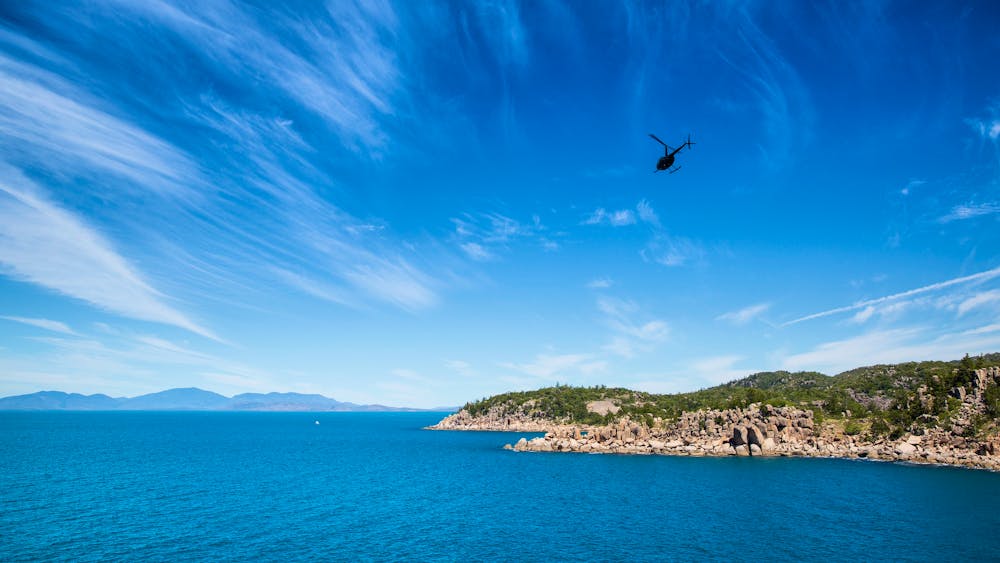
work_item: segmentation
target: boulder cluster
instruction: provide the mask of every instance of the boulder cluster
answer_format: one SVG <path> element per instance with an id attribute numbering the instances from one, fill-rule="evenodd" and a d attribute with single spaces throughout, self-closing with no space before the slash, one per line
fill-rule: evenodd
<path id="1" fill-rule="evenodd" d="M 675 423 L 654 427 L 625 418 L 609 425 L 591 428 L 559 426 L 550 428 L 544 436 L 520 440 L 504 447 L 515 451 L 679 455 L 690 456 L 787 456 L 851 458 L 955 465 L 1000 470 L 1000 440 L 973 441 L 936 429 L 923 435 L 911 434 L 894 441 L 885 439 L 869 442 L 858 436 L 847 435 L 835 424 L 815 425 L 812 412 L 788 407 L 776 408 L 765 405 L 752 405 L 747 409 L 687 412 Z"/>
<path id="2" fill-rule="evenodd" d="M 545 432 L 554 427 L 553 422 L 542 418 L 531 417 L 521 412 L 510 413 L 509 409 L 498 406 L 494 406 L 484 413 L 477 415 L 473 415 L 464 409 L 446 417 L 437 424 L 426 428 L 430 430 L 500 431 L 531 432 Z"/>
<path id="3" fill-rule="evenodd" d="M 740 456 L 785 455 L 817 443 L 812 412 L 790 407 L 776 407 L 755 404 L 746 409 L 702 410 L 685 413 L 676 421 L 665 423 L 657 418 L 651 427 L 643 421 L 634 421 L 626 417 L 605 426 L 591 427 L 558 426 L 550 428 L 545 436 L 521 440 L 511 448 L 518 451 L 571 451 L 605 453 L 690 455 L 736 455 Z"/>

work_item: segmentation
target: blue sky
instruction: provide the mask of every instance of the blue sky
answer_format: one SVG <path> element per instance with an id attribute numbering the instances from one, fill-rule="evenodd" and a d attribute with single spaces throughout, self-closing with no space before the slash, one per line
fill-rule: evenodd
<path id="1" fill-rule="evenodd" d="M 304 2 L 300 4 L 99 0 L 85 3 L 17 2 L 0 5 L 0 396 L 49 389 L 126 396 L 192 385 L 227 394 L 252 391 L 319 392 L 340 400 L 419 406 L 453 405 L 493 393 L 562 383 L 619 385 L 663 393 L 698 389 L 766 369 L 815 370 L 829 373 L 880 362 L 954 358 L 1000 350 L 1000 7 L 994 2 L 816 3 L 496 2 Z M 646 134 L 677 144 L 690 133 L 698 145 L 679 154 L 677 175 L 652 174 L 661 150 Z"/>

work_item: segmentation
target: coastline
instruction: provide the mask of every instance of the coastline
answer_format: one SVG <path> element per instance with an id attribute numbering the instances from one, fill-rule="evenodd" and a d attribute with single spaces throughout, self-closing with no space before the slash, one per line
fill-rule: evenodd
<path id="1" fill-rule="evenodd" d="M 923 434 L 909 433 L 897 439 L 866 439 L 859 434 L 849 435 L 837 421 L 815 422 L 812 411 L 795 408 L 755 404 L 745 409 L 703 410 L 684 413 L 677 421 L 666 422 L 656 419 L 653 425 L 624 418 L 603 426 L 572 425 L 515 416 L 496 416 L 495 412 L 475 417 L 463 410 L 449 416 L 427 430 L 522 432 L 545 432 L 544 436 L 519 440 L 502 448 L 516 452 L 548 452 L 705 457 L 812 457 L 854 459 L 948 466 L 1000 471 L 1000 445 L 997 438 L 978 440 L 957 436 L 937 428 L 925 429 Z"/>

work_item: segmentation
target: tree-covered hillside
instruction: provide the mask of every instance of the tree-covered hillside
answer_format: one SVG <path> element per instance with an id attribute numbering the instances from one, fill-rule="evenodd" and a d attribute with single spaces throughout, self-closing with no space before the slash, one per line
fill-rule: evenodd
<path id="1" fill-rule="evenodd" d="M 642 419 L 652 426 L 654 419 L 673 420 L 684 412 L 705 409 L 744 408 L 753 403 L 798 407 L 812 410 L 819 421 L 826 418 L 843 420 L 848 429 L 865 429 L 872 436 L 897 436 L 918 426 L 947 428 L 972 436 L 995 428 L 1000 417 L 1000 388 L 993 382 L 980 390 L 985 407 L 969 419 L 957 419 L 964 397 L 976 388 L 976 369 L 1000 365 L 1000 353 L 946 362 L 932 361 L 862 367 L 833 376 L 812 372 L 762 372 L 715 387 L 683 394 L 653 394 L 621 388 L 555 386 L 534 391 L 506 393 L 467 404 L 464 408 L 474 417 L 486 413 L 517 415 L 572 424 L 605 424 L 627 415 L 634 420 Z"/>

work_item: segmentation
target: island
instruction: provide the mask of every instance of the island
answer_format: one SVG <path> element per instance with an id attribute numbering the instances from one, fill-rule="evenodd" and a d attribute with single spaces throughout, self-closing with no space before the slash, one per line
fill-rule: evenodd
<path id="1" fill-rule="evenodd" d="M 653 394 L 621 388 L 556 386 L 532 391 L 507 393 L 472 402 L 427 429 L 528 432 L 544 434 L 503 446 L 517 452 L 563 452 L 698 456 L 793 456 L 853 458 L 960 466 L 1000 471 L 1000 353 L 946 362 L 931 361 L 862 367 L 833 376 L 812 372 L 762 372 L 718 386 L 683 394 Z"/>

